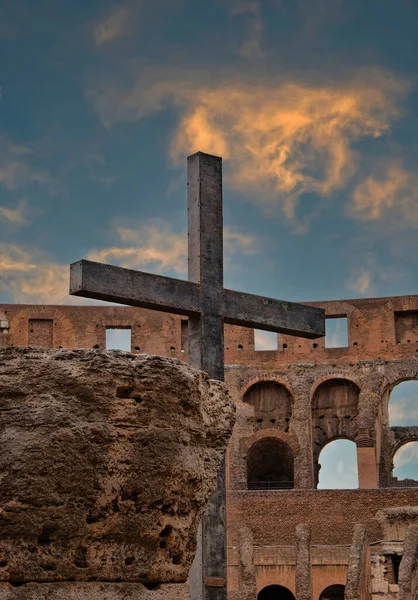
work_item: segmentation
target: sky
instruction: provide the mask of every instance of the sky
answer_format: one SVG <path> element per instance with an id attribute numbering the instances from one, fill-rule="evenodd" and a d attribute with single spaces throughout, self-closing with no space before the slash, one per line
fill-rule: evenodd
<path id="1" fill-rule="evenodd" d="M 416 169 L 418 154 L 418 38 L 416 31 L 418 4 L 414 0 L 167 0 L 2 0 L 0 7 L 0 302 L 63 304 L 89 302 L 68 296 L 68 264 L 86 258 L 181 278 L 187 277 L 186 184 L 186 157 L 198 150 L 223 157 L 225 283 L 226 287 L 294 301 L 308 301 L 413 294 L 418 291 L 418 175 Z"/>
<path id="2" fill-rule="evenodd" d="M 418 268 L 416 264 L 418 215 L 416 162 L 418 152 L 417 35 L 418 4 L 413 0 L 216 0 L 207 3 L 188 0 L 89 0 L 3 0 L 0 7 L 0 298 L 2 302 L 80 303 L 68 296 L 68 264 L 84 257 L 179 277 L 186 277 L 186 156 L 199 150 L 224 157 L 225 284 L 229 287 L 296 301 L 417 293 Z"/>

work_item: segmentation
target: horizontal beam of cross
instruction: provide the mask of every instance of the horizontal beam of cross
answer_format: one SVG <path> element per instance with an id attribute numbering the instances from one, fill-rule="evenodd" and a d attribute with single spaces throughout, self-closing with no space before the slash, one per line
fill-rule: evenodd
<path id="1" fill-rule="evenodd" d="M 71 282 L 70 293 L 73 295 L 189 316 L 201 314 L 200 284 L 99 263 L 83 260 L 71 265 Z M 290 335 L 298 335 L 313 339 L 325 335 L 325 322 L 323 309 L 291 302 L 283 301 L 225 289 L 223 293 L 222 311 L 221 318 L 228 324 L 267 330 Z"/>

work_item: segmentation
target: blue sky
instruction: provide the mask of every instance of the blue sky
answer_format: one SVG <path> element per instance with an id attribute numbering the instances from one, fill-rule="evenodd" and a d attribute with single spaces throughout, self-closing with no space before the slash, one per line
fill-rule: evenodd
<path id="1" fill-rule="evenodd" d="M 415 293 L 417 289 L 416 234 L 418 219 L 416 160 L 418 155 L 417 82 L 418 39 L 415 33 L 418 5 L 414 0 L 314 0 L 213 0 L 209 3 L 186 0 L 131 1 L 5 0 L 0 6 L 0 301 L 54 303 L 75 302 L 67 297 L 68 263 L 85 257 L 176 276 L 186 276 L 186 156 L 198 149 L 224 156 L 225 276 L 227 286 L 296 301 Z"/>
<path id="2" fill-rule="evenodd" d="M 164 0 L 37 0 L 2 0 L 0 12 L 0 302 L 79 303 L 84 301 L 68 297 L 68 264 L 83 257 L 178 277 L 186 277 L 186 156 L 198 150 L 224 157 L 225 284 L 232 288 L 296 301 L 407 294 L 418 292 L 417 241 L 418 213 L 418 92 L 416 76 L 418 58 L 418 3 L 414 0 Z"/>

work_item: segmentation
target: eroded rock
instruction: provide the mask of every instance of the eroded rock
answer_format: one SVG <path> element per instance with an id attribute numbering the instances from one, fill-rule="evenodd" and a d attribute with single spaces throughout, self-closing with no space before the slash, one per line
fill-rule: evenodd
<path id="1" fill-rule="evenodd" d="M 234 407 L 224 385 L 174 359 L 115 351 L 49 350 L 21 348 L 0 349 L 0 580 L 14 583 L 68 581 L 143 582 L 184 582 L 195 550 L 197 524 L 214 489 L 216 473 L 233 427 Z"/>

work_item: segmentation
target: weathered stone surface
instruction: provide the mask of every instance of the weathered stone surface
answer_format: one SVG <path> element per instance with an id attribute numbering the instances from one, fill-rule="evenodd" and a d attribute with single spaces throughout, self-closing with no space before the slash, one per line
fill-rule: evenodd
<path id="1" fill-rule="evenodd" d="M 301 523 L 297 525 L 295 533 L 296 543 L 296 571 L 295 575 L 296 589 L 296 597 L 300 600 L 312 600 L 311 553 L 311 530 L 308 524 Z"/>
<path id="2" fill-rule="evenodd" d="M 184 582 L 194 554 L 197 524 L 215 486 L 215 477 L 233 425 L 234 409 L 224 385 L 174 359 L 112 351 L 51 350 L 11 348 L 0 351 L 0 534 L 0 580 L 16 583 L 66 581 L 149 582 Z M 22 598 L 17 586 L 10 598 Z M 77 591 L 59 598 L 78 598 Z M 124 595 L 114 597 L 129 598 L 130 590 Z"/>
<path id="3" fill-rule="evenodd" d="M 349 561 L 347 573 L 347 579 L 345 593 L 346 600 L 358 600 L 364 593 L 367 566 L 370 565 L 370 560 L 366 561 L 366 555 L 368 547 L 367 533 L 365 525 L 357 524 L 354 527 L 353 538 L 350 550 Z"/>
<path id="4" fill-rule="evenodd" d="M 418 554 L 418 525 L 416 524 L 409 525 L 405 535 L 403 554 L 399 570 L 399 600 L 416 600 L 417 584 Z"/>
<path id="5" fill-rule="evenodd" d="M 180 584 L 167 584 L 155 587 L 157 589 L 150 590 L 139 583 L 93 583 L 71 582 L 42 584 L 38 583 L 30 583 L 17 587 L 13 587 L 7 583 L 0 583 L 0 600 L 118 600 L 189 600 L 190 596 L 188 583 Z"/>

